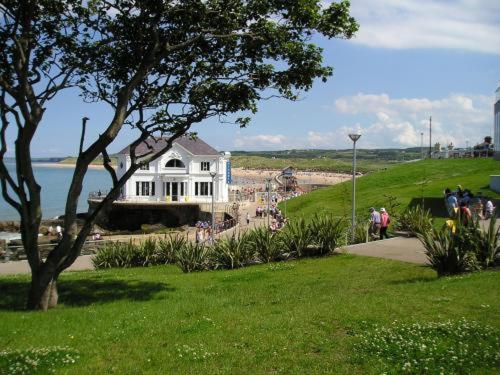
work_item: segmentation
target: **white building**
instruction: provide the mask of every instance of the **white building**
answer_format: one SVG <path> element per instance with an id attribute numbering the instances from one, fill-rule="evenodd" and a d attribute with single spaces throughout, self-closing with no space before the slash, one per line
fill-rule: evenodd
<path id="1" fill-rule="evenodd" d="M 156 160 L 136 171 L 126 183 L 122 193 L 122 200 L 134 202 L 198 203 L 211 203 L 213 194 L 215 203 L 228 202 L 228 184 L 230 180 L 230 152 L 220 153 L 200 139 L 194 140 L 187 137 L 182 137 L 175 141 L 170 150 Z M 117 174 L 119 179 L 131 165 L 129 147 L 127 147 L 120 152 L 118 157 Z M 166 139 L 149 139 L 146 143 L 156 151 L 160 150 L 166 146 Z M 150 151 L 147 145 L 143 143 L 136 148 L 136 155 L 143 155 Z"/>

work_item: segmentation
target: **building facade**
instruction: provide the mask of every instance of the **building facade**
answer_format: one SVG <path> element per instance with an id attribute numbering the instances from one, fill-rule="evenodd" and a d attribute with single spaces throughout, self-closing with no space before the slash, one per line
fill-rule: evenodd
<path id="1" fill-rule="evenodd" d="M 220 153 L 200 139 L 193 140 L 187 137 L 181 137 L 173 143 L 171 149 L 154 161 L 135 172 L 122 189 L 121 200 L 133 202 L 160 202 L 180 204 L 185 203 L 212 203 L 212 195 L 215 203 L 228 202 L 228 185 L 230 181 L 230 152 Z M 125 147 L 118 155 L 117 175 L 119 179 L 127 171 L 131 164 L 129 147 Z M 157 151 L 165 147 L 166 139 L 149 139 L 146 144 L 139 145 L 135 151 L 137 155 L 143 155 L 151 149 Z"/>

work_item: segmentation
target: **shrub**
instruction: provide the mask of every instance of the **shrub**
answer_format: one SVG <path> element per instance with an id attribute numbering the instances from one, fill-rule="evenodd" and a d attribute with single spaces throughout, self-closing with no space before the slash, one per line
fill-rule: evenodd
<path id="1" fill-rule="evenodd" d="M 313 241 L 313 243 L 316 247 L 319 255 L 325 255 L 331 253 L 336 248 L 344 244 L 345 242 L 345 236 L 347 227 L 346 222 L 343 218 L 336 218 L 332 215 L 326 214 L 322 215 L 316 214 L 312 219 L 309 225 L 310 231 Z"/>
<path id="2" fill-rule="evenodd" d="M 366 220 L 357 220 L 357 221 L 354 234 L 354 244 L 363 243 L 364 243 L 368 242 L 370 238 L 369 236 L 369 232 L 370 222 Z M 349 240 L 351 240 L 350 236 L 351 236 L 349 232 Z"/>
<path id="3" fill-rule="evenodd" d="M 177 235 L 175 236 L 169 236 L 159 240 L 157 244 L 157 258 L 156 260 L 157 264 L 174 264 L 176 261 L 176 255 L 179 250 L 185 246 L 187 241 L 185 237 Z"/>
<path id="4" fill-rule="evenodd" d="M 255 256 L 250 241 L 250 234 L 247 232 L 240 234 L 233 233 L 231 237 L 223 237 L 217 240 L 213 246 L 213 250 L 212 255 L 215 268 L 222 268 L 231 269 L 243 267 L 248 265 L 254 261 Z"/>
<path id="5" fill-rule="evenodd" d="M 299 220 L 288 223 L 285 227 L 282 232 L 282 239 L 283 247 L 288 253 L 293 254 L 299 257 L 303 256 L 306 252 L 313 239 L 311 233 L 311 229 L 309 225 L 306 225 L 305 219 L 301 218 Z"/>
<path id="6" fill-rule="evenodd" d="M 405 231 L 415 236 L 416 235 L 425 233 L 429 231 L 433 228 L 432 218 L 429 210 L 425 210 L 422 206 L 415 206 L 414 208 L 410 207 L 397 216 L 395 228 L 401 231 Z"/>
<path id="7" fill-rule="evenodd" d="M 97 269 L 108 268 L 121 268 L 132 267 L 136 265 L 137 257 L 137 246 L 130 241 L 129 243 L 113 242 L 104 244 L 98 251 L 92 259 L 93 266 Z"/>
<path id="8" fill-rule="evenodd" d="M 187 273 L 189 272 L 206 270 L 212 268 L 212 265 L 210 261 L 211 247 L 207 246 L 203 244 L 198 244 L 190 242 L 186 242 L 184 246 L 180 247 L 176 253 L 176 262 L 183 272 Z"/>
<path id="9" fill-rule="evenodd" d="M 449 228 L 445 227 L 440 230 L 433 229 L 418 235 L 418 237 L 426 249 L 426 254 L 432 268 L 436 270 L 439 276 L 450 275 L 477 270 L 479 267 L 477 259 L 477 245 L 475 239 L 479 230 L 474 227 L 466 227 L 458 226 L 455 233 Z"/>
<path id="10" fill-rule="evenodd" d="M 263 262 L 267 263 L 273 261 L 278 260 L 282 257 L 283 253 L 282 249 L 282 242 L 280 237 L 280 233 L 271 233 L 266 227 L 260 227 L 255 229 L 250 232 L 250 236 L 249 243 L 252 250 L 257 254 L 259 259 Z"/>
<path id="11" fill-rule="evenodd" d="M 490 222 L 487 230 L 479 231 L 478 246 L 478 252 L 477 256 L 479 260 L 485 269 L 486 268 L 495 265 L 495 262 L 498 262 L 498 258 L 500 255 L 500 227 L 496 229 L 496 216 L 493 216 L 490 220 Z"/>

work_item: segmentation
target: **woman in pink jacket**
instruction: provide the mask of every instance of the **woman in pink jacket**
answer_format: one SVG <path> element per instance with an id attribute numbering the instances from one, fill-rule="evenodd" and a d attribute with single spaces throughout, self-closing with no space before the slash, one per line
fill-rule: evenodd
<path id="1" fill-rule="evenodd" d="M 380 210 L 381 221 L 380 234 L 380 239 L 381 241 L 384 237 L 385 235 L 385 238 L 389 238 L 387 234 L 387 230 L 390 223 L 390 219 L 389 215 L 386 211 L 385 208 L 382 207 Z"/>

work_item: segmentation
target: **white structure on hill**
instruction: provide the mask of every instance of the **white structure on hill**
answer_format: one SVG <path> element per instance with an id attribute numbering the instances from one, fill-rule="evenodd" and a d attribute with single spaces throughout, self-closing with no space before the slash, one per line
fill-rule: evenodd
<path id="1" fill-rule="evenodd" d="M 126 183 L 122 192 L 122 200 L 134 202 L 198 203 L 211 203 L 213 194 L 215 203 L 228 202 L 228 184 L 231 178 L 230 161 L 230 152 L 220 153 L 200 139 L 193 140 L 187 137 L 182 137 L 174 142 L 170 150 L 156 160 L 136 171 Z M 119 179 L 131 165 L 129 147 L 127 147 L 119 153 L 117 171 Z M 166 139 L 148 139 L 147 144 L 155 150 L 159 150 L 166 146 Z M 136 155 L 142 155 L 149 151 L 148 146 L 143 143 L 136 148 Z"/>

